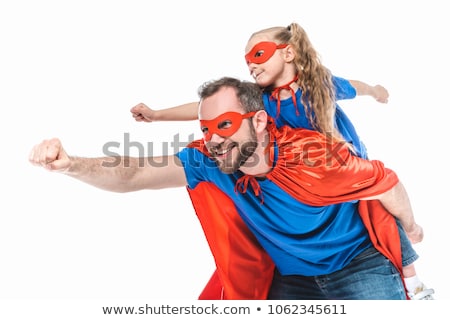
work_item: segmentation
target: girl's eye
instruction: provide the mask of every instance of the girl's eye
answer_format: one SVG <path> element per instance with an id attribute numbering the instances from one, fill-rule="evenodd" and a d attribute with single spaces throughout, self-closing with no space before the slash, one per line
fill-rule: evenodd
<path id="1" fill-rule="evenodd" d="M 222 129 L 221 130 L 230 128 L 232 125 L 232 121 L 230 120 L 226 120 L 224 121 L 220 123 L 219 122 L 218 129 Z"/>
<path id="2" fill-rule="evenodd" d="M 259 57 L 263 55 L 264 55 L 264 50 L 259 50 L 261 51 L 256 52 L 255 57 Z"/>

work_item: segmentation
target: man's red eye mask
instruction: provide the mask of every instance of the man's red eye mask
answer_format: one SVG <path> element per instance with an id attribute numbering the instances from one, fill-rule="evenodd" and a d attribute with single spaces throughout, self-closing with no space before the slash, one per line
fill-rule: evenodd
<path id="1" fill-rule="evenodd" d="M 223 137 L 228 137 L 233 135 L 240 127 L 242 123 L 243 119 L 249 118 L 253 116 L 256 112 L 251 112 L 243 114 L 236 112 L 227 112 L 213 119 L 209 120 L 200 120 L 201 129 L 203 133 L 205 142 L 211 140 L 213 133 Z"/>

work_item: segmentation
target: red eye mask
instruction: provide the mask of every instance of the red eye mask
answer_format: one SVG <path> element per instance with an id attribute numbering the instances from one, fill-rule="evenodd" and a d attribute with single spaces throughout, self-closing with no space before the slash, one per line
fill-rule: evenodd
<path id="1" fill-rule="evenodd" d="M 245 57 L 247 65 L 251 63 L 260 64 L 265 62 L 271 58 L 277 49 L 281 49 L 286 47 L 289 44 L 281 44 L 277 45 L 276 43 L 272 42 L 258 42 L 245 56 Z"/>
<path id="2" fill-rule="evenodd" d="M 209 120 L 200 120 L 201 129 L 203 133 L 205 142 L 211 140 L 213 134 L 216 134 L 222 137 L 228 137 L 233 135 L 240 127 L 243 119 L 249 118 L 253 116 L 256 112 L 255 111 L 244 114 L 241 114 L 237 112 L 227 112 L 213 119 Z"/>

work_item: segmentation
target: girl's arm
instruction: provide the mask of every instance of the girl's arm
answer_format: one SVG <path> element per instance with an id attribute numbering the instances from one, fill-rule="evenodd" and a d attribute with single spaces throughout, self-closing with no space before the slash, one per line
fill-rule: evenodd
<path id="1" fill-rule="evenodd" d="M 368 95 L 372 96 L 375 100 L 381 103 L 386 103 L 388 102 L 389 94 L 387 90 L 383 86 L 379 85 L 372 86 L 368 84 L 358 80 L 349 80 L 349 81 L 354 88 L 355 88 L 357 95 Z"/>
<path id="2" fill-rule="evenodd" d="M 143 103 L 140 103 L 132 108 L 130 111 L 134 119 L 139 122 L 167 121 L 183 121 L 194 120 L 198 119 L 198 102 L 192 102 L 165 109 L 153 110 Z"/>

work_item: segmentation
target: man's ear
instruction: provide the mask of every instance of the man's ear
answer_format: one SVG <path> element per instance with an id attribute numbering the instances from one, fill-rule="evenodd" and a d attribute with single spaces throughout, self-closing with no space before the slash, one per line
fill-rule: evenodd
<path id="1" fill-rule="evenodd" d="M 252 122 L 255 129 L 256 134 L 258 134 L 262 132 L 266 129 L 267 125 L 268 117 L 267 112 L 264 110 L 258 110 L 253 117 Z"/>
<path id="2" fill-rule="evenodd" d="M 284 50 L 284 58 L 286 62 L 290 62 L 294 61 L 295 57 L 295 52 L 294 48 L 290 45 L 288 45 Z"/>

